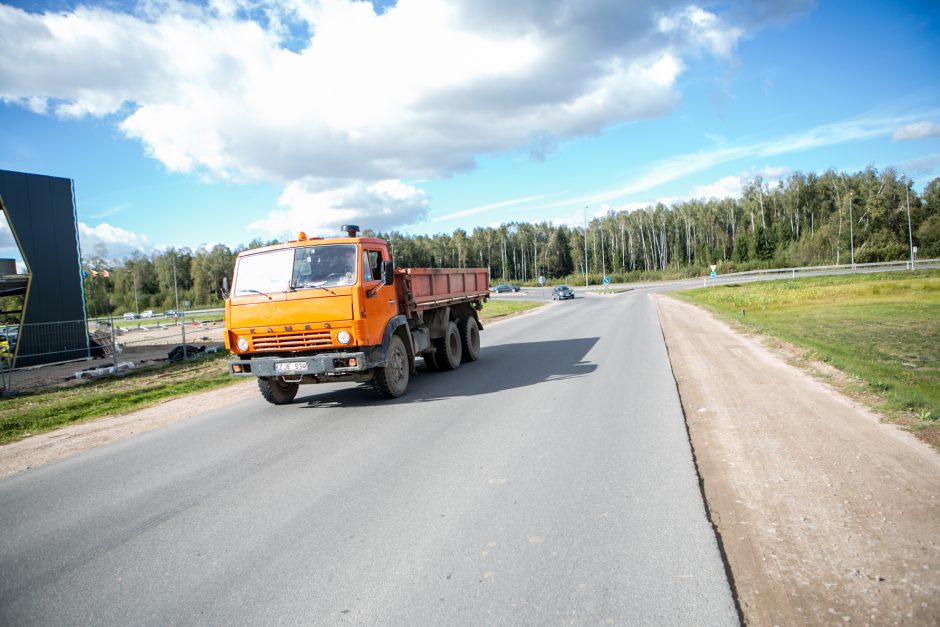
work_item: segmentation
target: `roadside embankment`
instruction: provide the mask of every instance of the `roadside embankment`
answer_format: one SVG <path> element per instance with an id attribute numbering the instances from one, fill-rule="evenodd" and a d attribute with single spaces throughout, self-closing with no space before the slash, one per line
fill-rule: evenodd
<path id="1" fill-rule="evenodd" d="M 757 625 L 842 623 L 875 624 L 935 624 L 940 613 L 940 456 L 930 447 L 892 425 L 881 423 L 876 415 L 791 365 L 753 338 L 739 334 L 703 310 L 668 297 L 655 296 L 710 514 L 721 539 L 746 622 Z"/>

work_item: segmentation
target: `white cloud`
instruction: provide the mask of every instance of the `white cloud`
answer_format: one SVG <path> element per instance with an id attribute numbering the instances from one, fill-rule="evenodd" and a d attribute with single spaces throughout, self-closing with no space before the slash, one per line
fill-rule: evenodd
<path id="1" fill-rule="evenodd" d="M 902 171 L 910 174 L 923 176 L 928 178 L 940 174 L 940 154 L 931 154 L 911 160 L 902 165 Z"/>
<path id="2" fill-rule="evenodd" d="M 467 209 L 447 214 L 440 215 L 432 219 L 431 222 L 441 222 L 489 212 L 498 209 L 526 204 L 544 199 L 551 195 L 535 195 L 501 201 Z"/>
<path id="3" fill-rule="evenodd" d="M 690 196 L 693 198 L 712 199 L 737 198 L 741 197 L 744 183 L 741 176 L 728 176 L 722 178 L 717 181 L 710 184 L 699 186 L 692 190 Z"/>
<path id="4" fill-rule="evenodd" d="M 79 236 L 81 248 L 85 255 L 91 254 L 99 244 L 105 245 L 108 252 L 108 259 L 122 259 L 137 251 L 148 253 L 152 247 L 147 237 L 106 223 L 100 224 L 94 227 L 79 222 Z"/>
<path id="5" fill-rule="evenodd" d="M 0 211 L 0 249 L 14 249 L 18 251 L 16 242 L 12 232 L 6 219 L 6 215 Z M 20 256 L 18 253 L 16 256 Z"/>
<path id="6" fill-rule="evenodd" d="M 596 133 L 611 125 L 670 113 L 680 98 L 676 85 L 690 58 L 705 54 L 727 58 L 745 31 L 717 13 L 686 2 L 663 0 L 654 5 L 608 0 L 586 3 L 549 0 L 537 3 L 507 3 L 500 0 L 401 0 L 378 16 L 370 3 L 349 0 L 248 4 L 239 0 L 213 0 L 204 6 L 169 0 L 141 3 L 134 14 L 82 6 L 60 13 L 32 13 L 0 4 L 0 100 L 66 118 L 114 115 L 120 129 L 171 170 L 225 180 L 270 181 L 286 186 L 281 200 L 295 218 L 298 206 L 331 207 L 332 215 L 363 221 L 380 215 L 384 227 L 404 225 L 423 216 L 428 199 L 396 198 L 390 180 L 444 177 L 473 167 L 477 155 L 531 146 L 534 155 L 564 138 Z M 349 198 L 362 199 L 366 206 L 355 206 Z"/>
<path id="7" fill-rule="evenodd" d="M 933 137 L 940 137 L 940 123 L 936 123 L 927 121 L 919 121 L 896 128 L 892 133 L 891 137 L 893 141 L 899 141 L 923 139 Z"/>
<path id="8" fill-rule="evenodd" d="M 730 56 L 737 42 L 743 34 L 742 29 L 725 24 L 718 16 L 693 4 L 678 14 L 664 16 L 659 19 L 659 27 L 662 32 L 670 35 L 677 36 L 683 41 L 710 52 L 718 58 L 726 58 Z"/>
<path id="9" fill-rule="evenodd" d="M 792 169 L 786 166 L 765 166 L 758 171 L 757 174 L 767 181 L 775 180 L 780 180 L 792 172 Z"/>
<path id="10" fill-rule="evenodd" d="M 266 217 L 248 225 L 249 230 L 259 233 L 264 237 L 294 238 L 300 230 L 311 236 L 336 236 L 343 224 L 353 223 L 376 231 L 393 229 L 400 223 L 412 223 L 424 220 L 430 204 L 424 191 L 393 179 L 368 184 L 353 182 L 339 188 L 318 189 L 315 183 L 302 181 L 290 183 L 277 201 L 284 209 L 268 213 Z"/>
<path id="11" fill-rule="evenodd" d="M 725 164 L 747 159 L 776 157 L 780 155 L 800 152 L 821 147 L 854 142 L 888 135 L 896 128 L 911 121 L 912 115 L 890 117 L 855 118 L 812 128 L 804 131 L 749 144 L 726 144 L 711 150 L 684 154 L 650 164 L 646 171 L 635 178 L 616 188 L 597 192 L 575 200 L 569 198 L 550 203 L 546 207 L 560 207 L 578 203 L 590 203 L 617 202 L 660 186 Z M 774 168 L 766 174 L 754 172 L 768 178 L 777 178 L 778 169 Z"/>

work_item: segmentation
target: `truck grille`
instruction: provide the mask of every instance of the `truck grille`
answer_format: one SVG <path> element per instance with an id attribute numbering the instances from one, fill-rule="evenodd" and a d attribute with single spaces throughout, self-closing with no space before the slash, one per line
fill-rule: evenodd
<path id="1" fill-rule="evenodd" d="M 259 352 L 269 351 L 274 352 L 288 350 L 319 349 L 332 347 L 332 339 L 329 331 L 306 331 L 301 333 L 263 334 L 252 335 L 252 342 L 254 351 Z"/>

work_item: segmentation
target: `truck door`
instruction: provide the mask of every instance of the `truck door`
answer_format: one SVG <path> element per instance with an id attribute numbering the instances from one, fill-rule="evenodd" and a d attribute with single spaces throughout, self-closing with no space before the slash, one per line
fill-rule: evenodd
<path id="1" fill-rule="evenodd" d="M 367 246 L 363 250 L 363 261 L 362 266 L 364 294 L 364 304 L 365 320 L 367 332 L 367 344 L 376 345 L 381 343 L 387 322 L 398 313 L 395 285 L 382 285 L 381 278 L 381 268 L 383 258 L 388 259 L 387 253 L 380 247 L 371 248 Z"/>

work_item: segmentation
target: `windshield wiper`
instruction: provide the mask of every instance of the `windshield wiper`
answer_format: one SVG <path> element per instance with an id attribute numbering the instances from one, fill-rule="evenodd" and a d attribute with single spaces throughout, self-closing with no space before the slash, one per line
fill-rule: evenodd
<path id="1" fill-rule="evenodd" d="M 304 289 L 310 289 L 310 288 L 323 290 L 333 295 L 336 295 L 333 291 L 321 285 L 316 284 L 312 283 L 303 283 L 295 285 L 291 283 L 290 287 L 291 291 L 295 291 L 299 288 Z"/>
<path id="2" fill-rule="evenodd" d="M 270 300 L 273 298 L 268 294 L 264 292 L 254 289 L 249 289 L 251 288 L 247 289 L 241 289 L 237 291 L 240 293 L 253 293 L 265 296 Z"/>

